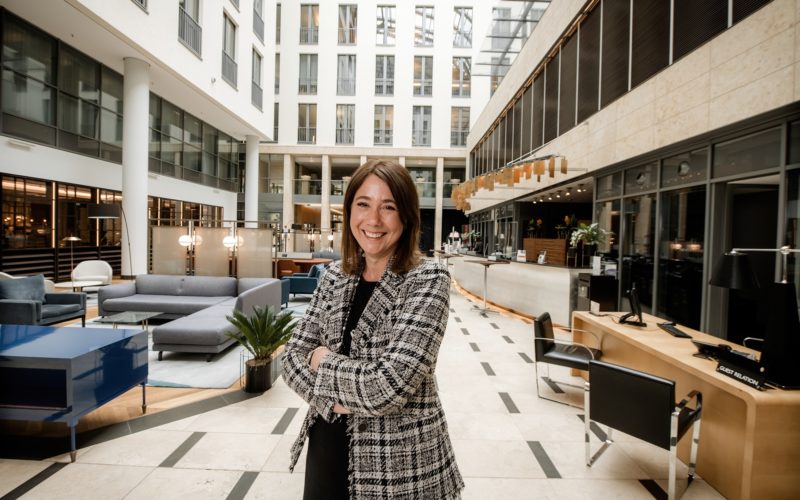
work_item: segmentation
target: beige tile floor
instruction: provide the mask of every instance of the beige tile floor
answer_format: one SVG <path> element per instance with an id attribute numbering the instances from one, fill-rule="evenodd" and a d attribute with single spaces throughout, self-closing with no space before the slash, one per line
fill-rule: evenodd
<path id="1" fill-rule="evenodd" d="M 534 378 L 532 324 L 503 314 L 479 315 L 466 298 L 452 291 L 450 319 L 440 353 L 436 375 L 458 463 L 466 482 L 463 499 L 650 499 L 654 497 L 639 480 L 653 480 L 664 489 L 667 475 L 667 452 L 622 435 L 591 469 L 584 465 L 582 409 L 537 398 Z M 304 454 L 294 473 L 288 473 L 289 451 L 308 406 L 280 381 L 269 391 L 258 397 L 78 450 L 77 463 L 69 463 L 66 454 L 42 461 L 0 460 L 0 497 L 9 493 L 55 463 L 62 468 L 28 490 L 21 498 L 139 499 L 196 498 L 302 499 Z M 701 479 L 694 482 L 684 497 L 689 500 L 723 498 Z M 299 409 L 284 430 L 276 429 L 291 407 Z M 551 378 L 569 380 L 568 371 L 550 367 Z M 506 393 L 519 412 L 510 412 L 499 393 Z M 581 390 L 568 391 L 567 397 L 581 402 Z M 537 447 L 545 456 L 545 462 L 533 451 Z"/>

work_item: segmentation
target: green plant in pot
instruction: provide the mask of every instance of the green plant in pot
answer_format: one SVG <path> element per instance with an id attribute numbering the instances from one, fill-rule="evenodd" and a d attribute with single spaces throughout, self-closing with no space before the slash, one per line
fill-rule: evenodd
<path id="1" fill-rule="evenodd" d="M 290 339 L 295 324 L 290 312 L 278 313 L 273 312 L 271 308 L 255 306 L 250 316 L 235 309 L 232 316 L 227 316 L 227 320 L 237 329 L 233 332 L 229 332 L 225 334 L 239 343 L 252 354 L 252 358 L 245 362 L 245 391 L 255 393 L 263 392 L 269 389 L 272 384 L 271 374 L 273 353 Z"/>
<path id="2" fill-rule="evenodd" d="M 577 246 L 579 242 L 583 242 L 583 245 L 589 249 L 592 254 L 593 254 L 599 244 L 604 244 L 607 240 L 609 232 L 604 229 L 599 227 L 599 223 L 593 223 L 589 225 L 581 223 L 578 228 L 573 231 L 571 235 L 570 243 L 573 247 Z"/>

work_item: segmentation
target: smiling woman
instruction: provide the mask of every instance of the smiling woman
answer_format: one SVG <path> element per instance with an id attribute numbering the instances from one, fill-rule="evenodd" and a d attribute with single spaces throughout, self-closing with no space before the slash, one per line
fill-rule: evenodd
<path id="1" fill-rule="evenodd" d="M 292 469 L 308 437 L 304 498 L 457 498 L 464 484 L 457 467 L 433 373 L 449 310 L 449 275 L 443 265 L 419 258 L 419 204 L 416 189 L 407 169 L 394 162 L 375 159 L 362 165 L 354 174 L 344 198 L 343 262 L 332 264 L 319 283 L 305 316 L 298 324 L 284 352 L 283 375 L 287 384 L 309 403 L 309 410 L 292 451 Z"/>

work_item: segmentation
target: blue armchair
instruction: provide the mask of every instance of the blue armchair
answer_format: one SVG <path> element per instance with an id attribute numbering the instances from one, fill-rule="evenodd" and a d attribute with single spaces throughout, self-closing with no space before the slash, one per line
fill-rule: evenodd
<path id="1" fill-rule="evenodd" d="M 45 281 L 42 275 L 0 281 L 0 324 L 49 325 L 72 319 L 81 318 L 82 326 L 85 326 L 86 305 L 86 293 L 45 293 Z"/>
<path id="2" fill-rule="evenodd" d="M 313 266 L 308 273 L 296 273 L 290 276 L 284 277 L 281 279 L 288 281 L 290 293 L 294 295 L 299 294 L 313 294 L 317 286 L 319 280 L 325 272 L 325 264 L 318 264 Z"/>

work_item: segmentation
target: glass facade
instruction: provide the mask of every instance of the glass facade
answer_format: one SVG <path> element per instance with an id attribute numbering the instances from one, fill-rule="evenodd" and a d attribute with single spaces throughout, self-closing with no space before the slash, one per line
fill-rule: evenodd
<path id="1" fill-rule="evenodd" d="M 396 39 L 396 21 L 395 6 L 379 5 L 376 9 L 376 45 L 383 46 L 391 46 L 395 45 Z"/>

